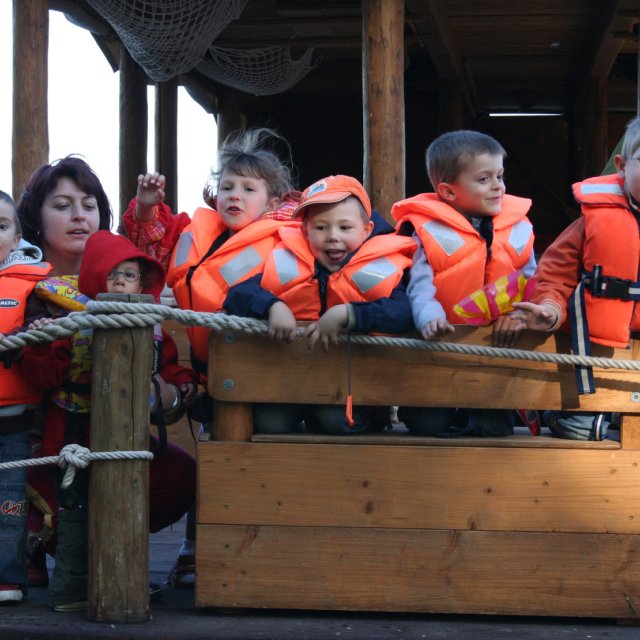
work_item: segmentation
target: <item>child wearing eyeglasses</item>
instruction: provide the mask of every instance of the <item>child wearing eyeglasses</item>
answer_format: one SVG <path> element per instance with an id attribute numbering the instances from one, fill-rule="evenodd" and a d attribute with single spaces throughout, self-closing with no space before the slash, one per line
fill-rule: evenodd
<path id="1" fill-rule="evenodd" d="M 88 446 L 90 420 L 91 358 L 92 333 L 91 329 L 79 331 L 71 337 L 43 345 L 25 348 L 24 363 L 30 380 L 44 390 L 50 391 L 53 406 L 47 413 L 43 442 L 43 455 L 56 455 L 65 444 L 76 442 Z M 87 299 L 95 299 L 98 293 L 151 294 L 157 302 L 165 282 L 164 269 L 158 261 L 145 255 L 127 238 L 104 230 L 96 232 L 87 240 L 78 278 L 78 291 Z M 57 488 L 57 533 L 56 562 L 49 586 L 49 604 L 54 611 L 70 611 L 87 608 L 87 473 L 77 473 L 73 484 L 67 489 Z M 150 411 L 159 424 L 161 415 L 165 417 L 165 423 L 173 422 L 179 415 L 178 409 L 191 401 L 195 396 L 198 378 L 196 371 L 179 365 L 176 344 L 158 325 L 154 331 L 153 384 L 151 388 Z M 195 475 L 195 470 L 192 478 L 185 478 L 185 504 L 181 505 L 183 512 L 189 509 Z M 151 450 L 160 454 L 166 442 L 152 436 Z M 49 285 L 45 279 L 36 286 L 45 289 Z"/>

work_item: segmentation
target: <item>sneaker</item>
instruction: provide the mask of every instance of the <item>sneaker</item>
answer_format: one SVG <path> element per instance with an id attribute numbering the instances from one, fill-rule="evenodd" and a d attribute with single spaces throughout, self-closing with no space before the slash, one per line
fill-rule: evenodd
<path id="1" fill-rule="evenodd" d="M 23 597 L 22 591 L 20 587 L 16 585 L 0 585 L 0 602 L 17 603 L 21 601 Z"/>
<path id="2" fill-rule="evenodd" d="M 167 583 L 173 588 L 193 588 L 195 583 L 195 555 L 179 555 L 174 564 L 168 576 Z"/>
<path id="3" fill-rule="evenodd" d="M 83 611 L 87 610 L 88 606 L 88 601 L 76 601 L 74 602 L 53 605 L 52 610 L 55 612 L 72 612 Z"/>

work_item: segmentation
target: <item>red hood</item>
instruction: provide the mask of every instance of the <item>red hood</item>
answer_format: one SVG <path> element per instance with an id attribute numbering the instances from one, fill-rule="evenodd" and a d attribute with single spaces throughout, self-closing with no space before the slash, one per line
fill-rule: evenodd
<path id="1" fill-rule="evenodd" d="M 120 263 L 129 260 L 138 260 L 145 264 L 148 273 L 145 279 L 145 286 L 143 293 L 152 294 L 157 302 L 165 282 L 165 276 L 163 268 L 159 262 L 143 253 L 128 239 L 105 230 L 100 230 L 91 235 L 86 244 L 80 269 L 78 282 L 80 291 L 94 300 L 98 293 L 106 293 L 107 274 Z"/>

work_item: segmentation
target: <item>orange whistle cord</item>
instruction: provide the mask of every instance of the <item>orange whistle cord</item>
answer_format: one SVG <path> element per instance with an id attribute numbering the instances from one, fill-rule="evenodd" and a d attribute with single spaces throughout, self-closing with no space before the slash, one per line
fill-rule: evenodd
<path id="1" fill-rule="evenodd" d="M 353 417 L 353 400 L 351 392 L 351 334 L 348 332 L 347 347 L 347 397 L 346 402 L 345 417 L 349 427 L 353 427 L 355 424 Z"/>

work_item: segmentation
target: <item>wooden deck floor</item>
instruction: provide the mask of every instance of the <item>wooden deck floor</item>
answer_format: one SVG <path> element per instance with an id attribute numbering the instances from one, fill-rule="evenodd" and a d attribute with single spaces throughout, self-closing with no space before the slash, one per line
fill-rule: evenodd
<path id="1" fill-rule="evenodd" d="M 255 610 L 226 614 L 212 610 L 195 608 L 193 590 L 170 590 L 165 583 L 166 590 L 161 601 L 151 604 L 152 619 L 145 623 L 126 625 L 101 624 L 87 621 L 84 613 L 53 613 L 47 609 L 45 588 L 31 589 L 28 599 L 18 606 L 8 605 L 0 607 L 0 639 L 23 640 L 59 640 L 99 638 L 138 639 L 147 638 L 162 639 L 270 640 L 324 640 L 330 638 L 342 640 L 429 640 L 454 638 L 458 640 L 500 640 L 507 637 L 516 640 L 586 639 L 601 640 L 629 640 L 638 638 L 639 628 L 621 626 L 610 620 L 467 616 L 445 616 L 394 614 L 361 614 L 346 612 L 267 611 Z M 175 557 L 183 536 L 184 526 L 184 522 L 150 537 L 150 580 L 163 583 Z"/>

